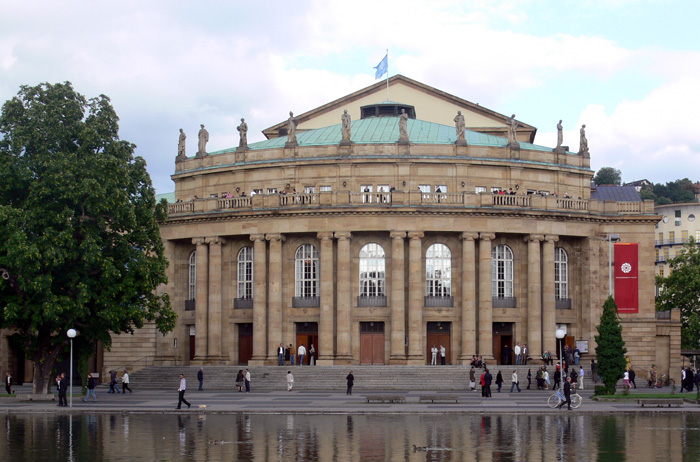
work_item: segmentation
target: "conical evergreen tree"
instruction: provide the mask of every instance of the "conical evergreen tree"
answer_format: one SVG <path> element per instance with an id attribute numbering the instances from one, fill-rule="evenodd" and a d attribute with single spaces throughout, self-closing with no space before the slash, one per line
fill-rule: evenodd
<path id="1" fill-rule="evenodd" d="M 614 394 L 616 384 L 624 372 L 626 365 L 625 355 L 627 351 L 625 347 L 625 343 L 622 337 L 622 327 L 617 312 L 617 307 L 611 295 L 604 303 L 600 323 L 596 328 L 599 334 L 595 336 L 596 345 L 596 353 L 598 360 L 597 374 L 601 377 L 605 387 L 605 394 Z"/>

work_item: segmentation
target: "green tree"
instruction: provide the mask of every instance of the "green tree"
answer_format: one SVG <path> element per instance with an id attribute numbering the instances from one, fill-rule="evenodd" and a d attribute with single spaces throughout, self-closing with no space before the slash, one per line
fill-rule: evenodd
<path id="1" fill-rule="evenodd" d="M 133 155 L 135 146 L 118 137 L 118 118 L 108 98 L 103 95 L 88 100 L 67 83 L 22 86 L 17 96 L 4 103 L 0 116 L 0 274 L 0 327 L 12 328 L 35 365 L 34 393 L 47 393 L 55 364 L 69 346 L 66 331 L 73 327 L 79 332 L 73 343 L 78 357 L 85 357 L 100 340 L 108 349 L 112 334 L 130 333 L 147 321 L 154 321 L 162 333 L 172 330 L 176 319 L 167 295 L 157 295 L 156 288 L 167 281 L 165 274 L 167 266 L 157 221 L 166 218 L 165 204 L 156 204 L 155 195 L 144 159 Z"/>
<path id="2" fill-rule="evenodd" d="M 614 394 L 617 381 L 618 381 L 624 372 L 626 365 L 626 361 L 625 356 L 627 351 L 622 336 L 622 326 L 618 317 L 616 304 L 610 295 L 603 305 L 603 312 L 601 316 L 600 324 L 596 328 L 598 333 L 595 337 L 596 347 L 596 353 L 598 360 L 597 374 L 600 375 L 604 384 L 605 394 Z"/>
<path id="3" fill-rule="evenodd" d="M 596 174 L 593 179 L 596 185 L 621 185 L 622 181 L 621 178 L 621 174 L 620 170 L 610 167 L 601 167 Z"/>
<path id="4" fill-rule="evenodd" d="M 681 309 L 682 333 L 682 342 L 681 347 L 685 349 L 698 349 L 700 338 L 700 247 L 691 235 L 688 243 L 683 246 L 678 254 L 667 262 L 669 266 L 669 275 L 664 278 L 657 277 L 657 285 L 659 289 L 659 295 L 656 300 L 656 310 L 664 311 L 676 308 Z"/>

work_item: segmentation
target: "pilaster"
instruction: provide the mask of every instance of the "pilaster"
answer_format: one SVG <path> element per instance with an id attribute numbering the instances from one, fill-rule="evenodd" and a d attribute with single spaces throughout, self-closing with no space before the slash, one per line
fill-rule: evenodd
<path id="1" fill-rule="evenodd" d="M 221 354 L 222 348 L 222 277 L 221 273 L 222 251 L 222 245 L 225 244 L 225 239 L 218 237 L 209 237 L 204 240 L 209 246 L 209 281 L 208 294 L 209 308 L 207 345 L 208 343 L 207 361 L 212 362 L 217 362 L 223 359 Z"/>
<path id="2" fill-rule="evenodd" d="M 351 261 L 350 246 L 351 232 L 334 232 L 335 237 L 338 241 L 337 272 L 337 331 L 336 336 L 337 350 L 335 358 L 335 364 L 350 364 L 352 360 L 352 353 L 351 349 L 352 341 L 352 324 L 351 309 L 352 305 L 351 284 Z"/>
<path id="3" fill-rule="evenodd" d="M 253 300 L 253 352 L 252 357 L 249 361 L 249 365 L 264 365 L 266 361 L 267 355 L 266 347 L 267 343 L 266 329 L 267 325 L 267 302 L 266 298 L 267 292 L 266 269 L 266 243 L 264 234 L 254 234 L 249 237 L 254 244 L 254 277 Z"/>
<path id="4" fill-rule="evenodd" d="M 407 364 L 411 364 L 420 365 L 425 363 L 423 351 L 422 332 L 423 285 L 422 270 L 422 239 L 424 236 L 424 232 L 408 232 L 409 244 L 409 302 L 408 325 L 408 351 Z"/>
<path id="5" fill-rule="evenodd" d="M 493 360 L 493 346 L 492 342 L 493 330 L 492 286 L 492 257 L 491 252 L 492 242 L 496 234 L 483 232 L 479 234 L 480 241 L 479 246 L 479 302 L 478 325 L 478 354 L 482 356 L 484 360 Z"/>
<path id="6" fill-rule="evenodd" d="M 266 234 L 265 239 L 270 242 L 269 247 L 269 276 L 268 293 L 267 352 L 268 363 L 276 364 L 277 360 L 277 349 L 280 343 L 283 343 L 282 324 L 283 320 L 282 287 L 282 275 L 283 268 L 282 247 L 285 236 L 281 234 Z"/>
<path id="7" fill-rule="evenodd" d="M 471 361 L 471 355 L 476 354 L 476 267 L 475 240 L 479 237 L 478 233 L 465 232 L 460 235 L 462 242 L 462 255 L 461 308 L 461 353 L 458 360 L 463 364 L 468 365 Z"/>
<path id="8" fill-rule="evenodd" d="M 195 311 L 195 354 L 194 361 L 197 363 L 202 363 L 207 360 L 208 317 L 208 277 L 209 265 L 208 246 L 204 238 L 196 238 L 191 241 L 196 247 L 196 288 Z"/>
<path id="9" fill-rule="evenodd" d="M 556 311 L 555 288 L 555 264 L 554 262 L 555 244 L 558 240 L 558 236 L 552 235 L 545 235 L 544 240 L 542 253 L 543 261 L 543 270 L 542 279 L 543 283 L 542 292 L 542 317 L 543 349 L 553 354 L 556 354 Z"/>
<path id="10" fill-rule="evenodd" d="M 540 243 L 545 237 L 541 235 L 529 235 L 523 238 L 527 242 L 528 250 L 528 266 L 527 277 L 528 285 L 527 326 L 527 343 L 530 355 L 540 356 L 543 352 L 542 347 L 542 296 L 540 250 Z"/>
<path id="11" fill-rule="evenodd" d="M 319 343 L 317 365 L 328 365 L 333 364 L 334 354 L 334 324 L 333 277 L 334 273 L 333 262 L 333 232 L 322 232 L 317 234 L 317 238 L 321 241 L 320 260 L 320 292 L 319 335 Z"/>
<path id="12" fill-rule="evenodd" d="M 391 351 L 389 360 L 390 364 L 406 364 L 406 352 L 405 343 L 406 339 L 405 316 L 405 289 L 406 285 L 404 263 L 404 241 L 406 237 L 406 232 L 391 232 L 390 236 L 392 240 L 391 293 Z"/>

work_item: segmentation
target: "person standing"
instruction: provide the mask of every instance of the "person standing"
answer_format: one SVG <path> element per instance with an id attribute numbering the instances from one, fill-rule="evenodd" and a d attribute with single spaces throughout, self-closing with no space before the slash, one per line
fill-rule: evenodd
<path id="1" fill-rule="evenodd" d="M 122 389 L 122 393 L 125 394 L 127 389 L 131 395 L 132 391 L 129 387 L 130 379 L 128 372 L 125 369 L 122 378 L 122 385 L 123 383 Z"/>
<path id="2" fill-rule="evenodd" d="M 514 386 L 515 388 L 516 386 L 519 393 L 521 392 L 519 385 L 517 370 L 514 370 L 512 376 L 512 385 L 510 391 L 512 394 Z"/>
<path id="3" fill-rule="evenodd" d="M 484 381 L 485 387 L 486 397 L 492 397 L 491 391 L 490 387 L 492 382 L 492 376 L 487 368 L 486 370 L 485 368 Z"/>
<path id="4" fill-rule="evenodd" d="M 203 387 L 203 367 L 200 367 L 200 368 L 197 374 L 197 378 L 199 383 L 199 386 L 198 391 L 202 391 Z"/>
<path id="5" fill-rule="evenodd" d="M 568 410 L 571 410 L 571 378 L 567 376 L 567 380 L 564 383 L 563 389 L 564 393 L 565 400 L 561 402 L 558 408 L 561 409 L 564 404 L 568 404 Z"/>
<path id="6" fill-rule="evenodd" d="M 300 344 L 298 348 L 298 363 L 299 365 L 303 365 L 304 363 L 304 358 L 306 354 L 306 349 L 304 345 L 302 344 Z"/>
<path id="7" fill-rule="evenodd" d="M 87 394 L 83 401 L 86 402 L 88 401 L 90 396 L 93 396 L 95 403 L 97 400 L 95 391 L 96 381 L 92 374 L 88 374 L 87 385 Z"/>
<path id="8" fill-rule="evenodd" d="M 292 343 L 291 345 L 290 343 L 290 357 L 291 365 L 295 365 L 295 350 Z"/>
<path id="9" fill-rule="evenodd" d="M 246 393 L 249 393 L 250 391 L 251 375 L 248 369 L 246 367 L 244 377 L 245 381 L 245 385 Z"/>
<path id="10" fill-rule="evenodd" d="M 110 393 L 115 393 L 119 394 L 120 392 L 117 381 L 116 371 L 112 370 L 110 372 Z"/>
<path id="11" fill-rule="evenodd" d="M 528 369 L 527 377 L 528 381 L 527 389 L 529 389 L 531 388 L 531 384 L 532 374 L 531 369 Z"/>
<path id="12" fill-rule="evenodd" d="M 309 365 L 315 365 L 315 362 L 316 350 L 313 344 L 310 345 L 309 354 Z"/>
<path id="13" fill-rule="evenodd" d="M 440 345 L 440 349 L 439 349 L 441 361 L 441 365 L 445 365 L 446 363 L 446 348 L 442 345 Z"/>
<path id="14" fill-rule="evenodd" d="M 285 351 L 284 347 L 282 343 L 281 342 L 277 350 L 278 356 L 278 365 L 281 366 L 283 365 L 285 355 Z"/>
<path id="15" fill-rule="evenodd" d="M 503 382 L 503 378 L 500 369 L 497 373 L 496 379 L 497 391 L 499 394 L 501 391 L 501 390 Z"/>
<path id="16" fill-rule="evenodd" d="M 67 407 L 68 405 L 66 396 L 68 388 L 68 380 L 65 376 L 65 372 L 60 374 L 59 391 L 59 402 L 58 406 Z"/>
<path id="17" fill-rule="evenodd" d="M 481 391 L 482 398 L 486 397 L 486 386 L 485 379 L 486 371 L 484 370 L 481 375 L 480 378 L 480 384 L 482 388 Z"/>
<path id="18" fill-rule="evenodd" d="M 522 359 L 521 364 L 526 365 L 527 365 L 528 357 L 528 349 L 526 344 L 523 344 L 522 353 L 521 351 L 522 357 Z"/>
<path id="19" fill-rule="evenodd" d="M 598 380 L 598 378 L 596 373 L 597 365 L 594 358 L 591 361 L 591 371 L 594 384 L 597 384 Z"/>
<path id="20" fill-rule="evenodd" d="M 244 370 L 239 370 L 236 377 L 236 387 L 238 391 L 239 392 L 243 392 L 243 390 L 245 378 L 243 371 Z"/>
<path id="21" fill-rule="evenodd" d="M 186 380 L 184 376 L 184 374 L 180 374 L 180 384 L 178 390 L 178 404 L 176 409 L 181 409 L 182 402 L 188 406 L 188 410 L 191 406 L 191 405 L 184 397 L 186 389 Z"/>
<path id="22" fill-rule="evenodd" d="M 559 364 L 557 364 L 555 368 L 554 377 L 553 376 L 554 380 L 553 390 L 558 390 L 561 385 L 561 370 Z"/>
<path id="23" fill-rule="evenodd" d="M 584 370 L 582 366 L 580 366 L 578 374 L 578 385 L 581 390 L 585 389 L 584 388 L 584 377 L 585 373 Z"/>
<path id="24" fill-rule="evenodd" d="M 472 364 L 470 371 L 469 376 L 470 383 L 469 381 L 470 390 L 472 391 L 476 391 L 476 379 L 475 368 Z"/>
<path id="25" fill-rule="evenodd" d="M 287 387 L 288 391 L 291 392 L 293 387 L 294 382 L 294 378 L 292 374 L 291 370 L 289 370 L 286 377 Z"/>
<path id="26" fill-rule="evenodd" d="M 633 388 L 637 389 L 635 381 L 636 375 L 635 371 L 631 368 L 630 367 L 629 374 L 630 382 L 633 387 Z"/>
<path id="27" fill-rule="evenodd" d="M 285 364 L 289 365 L 291 360 L 291 343 L 290 346 L 286 347 L 284 351 L 284 356 L 285 354 L 284 360 L 285 358 Z"/>
<path id="28" fill-rule="evenodd" d="M 521 363 L 521 347 L 519 341 L 514 348 L 515 362 L 516 365 L 520 365 Z"/>
<path id="29" fill-rule="evenodd" d="M 350 371 L 350 373 L 346 376 L 347 384 L 347 388 L 346 395 L 352 395 L 352 390 L 354 383 L 354 377 L 352 371 Z"/>
<path id="30" fill-rule="evenodd" d="M 12 383 L 12 377 L 9 371 L 6 371 L 5 386 L 7 394 L 13 394 L 12 387 L 11 389 Z"/>

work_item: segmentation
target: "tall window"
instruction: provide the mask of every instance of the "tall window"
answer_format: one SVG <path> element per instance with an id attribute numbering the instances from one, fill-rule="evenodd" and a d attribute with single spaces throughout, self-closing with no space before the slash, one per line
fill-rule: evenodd
<path id="1" fill-rule="evenodd" d="M 445 244 L 433 244 L 428 249 L 426 253 L 426 295 L 433 297 L 447 297 L 451 295 L 451 251 Z"/>
<path id="2" fill-rule="evenodd" d="M 492 296 L 495 298 L 508 298 L 513 297 L 513 251 L 506 245 L 496 245 L 492 251 Z"/>
<path id="3" fill-rule="evenodd" d="M 196 297 L 196 251 L 194 251 L 190 254 L 189 261 L 189 279 L 188 283 L 189 291 L 188 290 L 189 295 L 188 300 L 194 300 Z"/>
<path id="4" fill-rule="evenodd" d="M 297 249 L 295 257 L 295 297 L 315 297 L 319 296 L 319 254 L 317 248 L 310 244 L 304 244 Z"/>
<path id="5" fill-rule="evenodd" d="M 383 248 L 379 244 L 371 243 L 362 247 L 360 251 L 360 296 L 368 297 L 381 296 L 385 296 L 385 253 Z"/>
<path id="6" fill-rule="evenodd" d="M 238 254 L 237 290 L 237 297 L 243 299 L 253 299 L 254 273 L 254 268 L 253 247 L 248 246 L 241 249 Z"/>
<path id="7" fill-rule="evenodd" d="M 555 250 L 555 297 L 558 299 L 568 299 L 568 256 L 565 250 L 558 246 Z"/>

